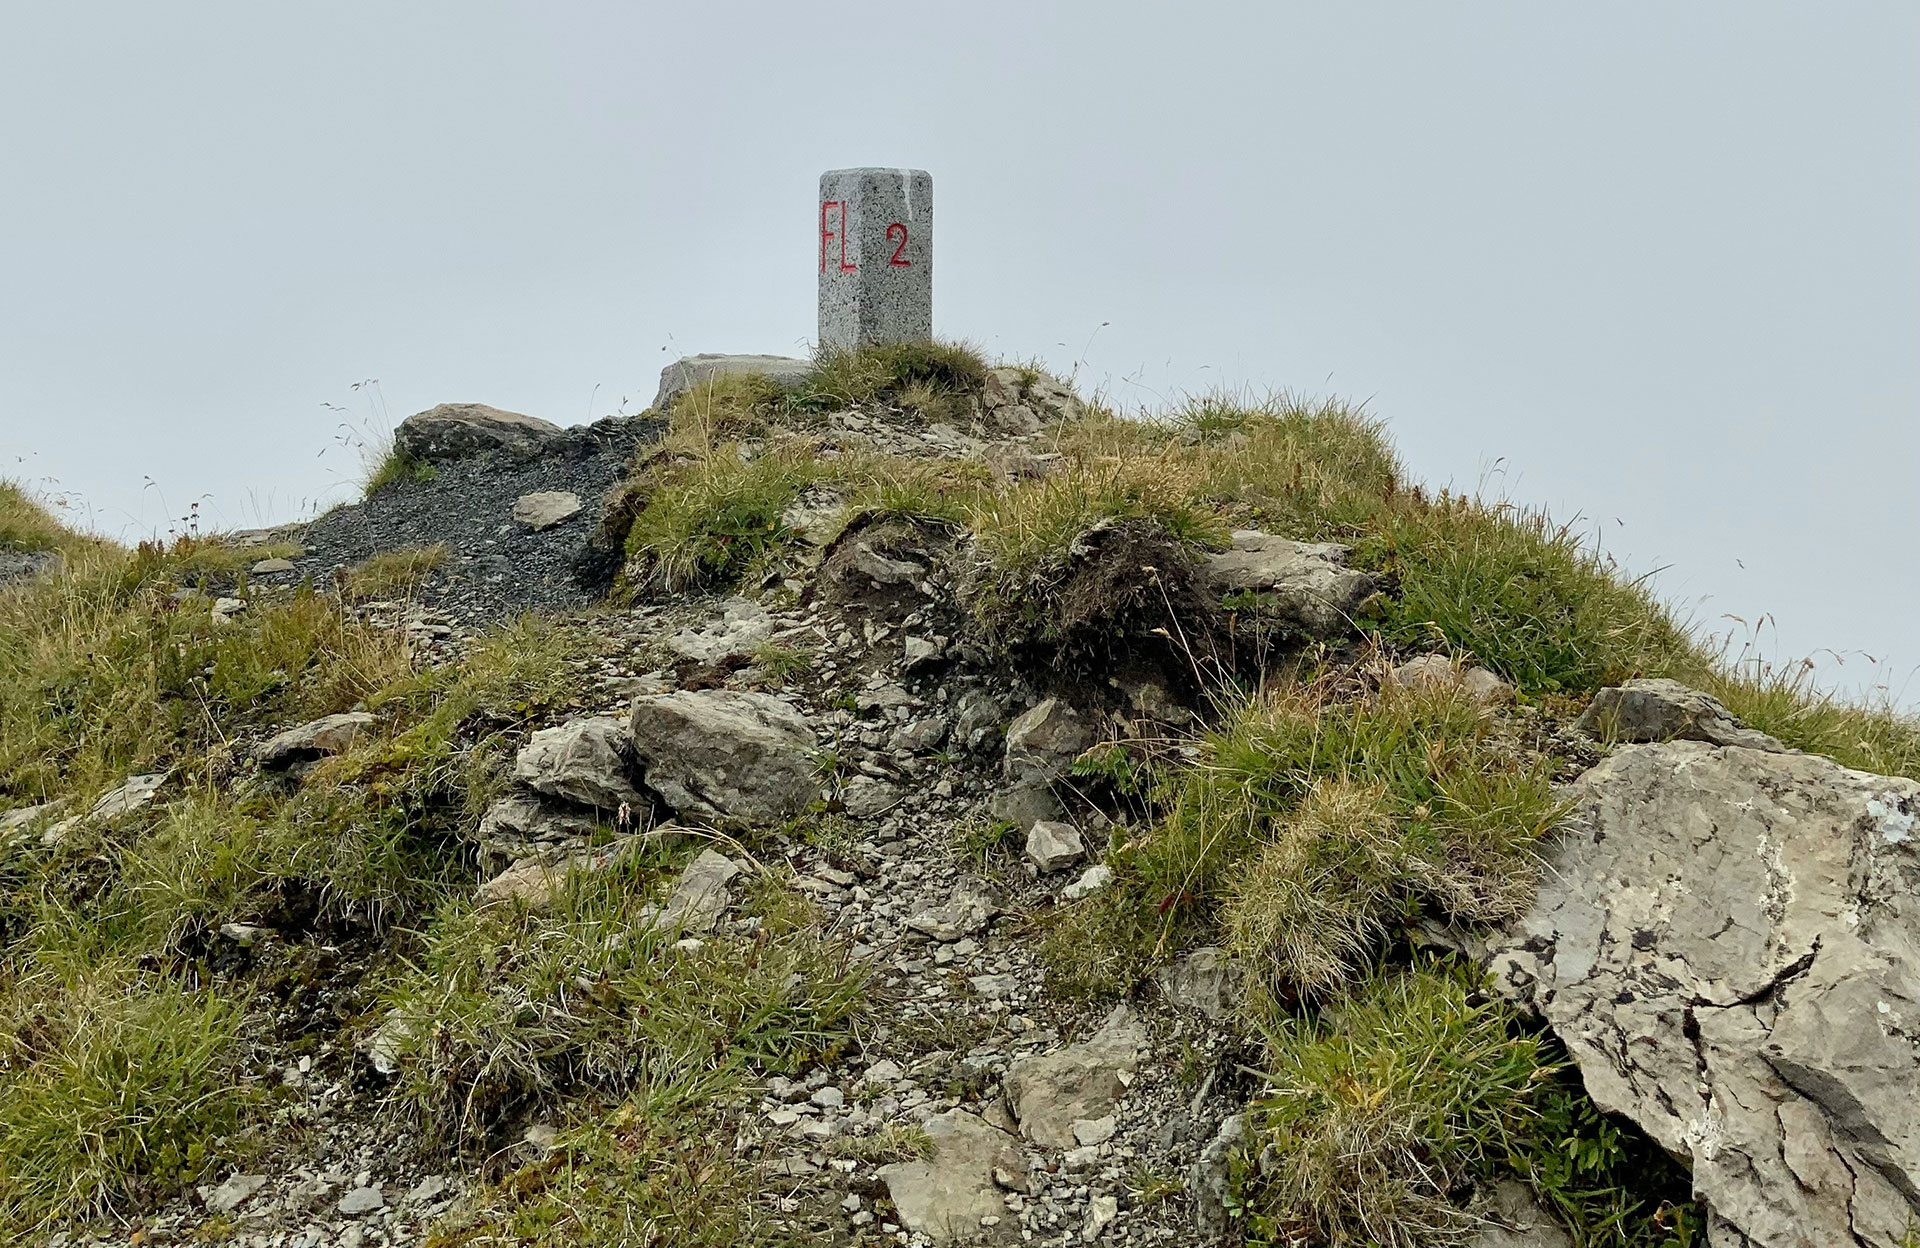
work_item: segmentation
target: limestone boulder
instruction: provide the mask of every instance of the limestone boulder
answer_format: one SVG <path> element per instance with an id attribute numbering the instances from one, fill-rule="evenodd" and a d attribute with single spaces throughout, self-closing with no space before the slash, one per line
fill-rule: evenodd
<path id="1" fill-rule="evenodd" d="M 1145 1030 L 1125 1004 L 1116 1008 L 1093 1037 L 1054 1052 L 1023 1057 L 1011 1065 L 1003 1082 L 1022 1136 L 1049 1148 L 1070 1149 L 1081 1146 L 1080 1134 L 1091 1124 L 1112 1116 L 1135 1071 L 1147 1042 Z"/>
<path id="2" fill-rule="evenodd" d="M 1084 855 L 1085 847 L 1080 832 L 1072 824 L 1056 821 L 1037 821 L 1032 825 L 1026 840 L 1025 849 L 1028 860 L 1041 872 L 1050 872 L 1070 866 Z"/>
<path id="3" fill-rule="evenodd" d="M 636 699 L 631 718 L 631 740 L 646 772 L 647 783 L 682 815 L 759 824 L 775 823 L 794 816 L 821 796 L 812 754 L 817 742 L 807 720 L 788 704 L 767 694 L 716 689 L 667 693 Z"/>
<path id="4" fill-rule="evenodd" d="M 1351 632 L 1354 613 L 1377 586 L 1369 574 L 1346 566 L 1350 548 L 1334 543 L 1302 543 L 1256 530 L 1233 531 L 1230 550 L 1206 556 L 1206 570 L 1216 589 L 1223 593 L 1246 592 L 1261 594 L 1273 616 L 1311 635 L 1330 638 Z"/>
<path id="5" fill-rule="evenodd" d="M 1574 724 L 1579 731 L 1603 740 L 1641 743 L 1674 740 L 1696 740 L 1718 745 L 1736 745 L 1775 753 L 1786 749 L 1776 739 L 1747 727 L 1715 697 L 1669 678 L 1633 679 L 1621 686 L 1602 689 Z"/>
<path id="6" fill-rule="evenodd" d="M 617 811 L 623 804 L 633 809 L 644 806 L 646 800 L 633 781 L 632 751 L 626 722 L 610 715 L 578 719 L 536 732 L 516 758 L 514 779 L 541 794 L 597 809 Z"/>
<path id="7" fill-rule="evenodd" d="M 545 420 L 474 403 L 454 403 L 441 405 L 406 418 L 395 431 L 395 449 L 405 456 L 424 461 L 462 458 L 487 451 L 504 450 L 520 458 L 532 458 L 564 441 L 566 434 L 561 428 Z"/>
<path id="8" fill-rule="evenodd" d="M 1822 757 L 1687 740 L 1622 746 L 1570 787 L 1571 812 L 1544 850 L 1540 889 L 1530 912 L 1490 944 L 1490 968 L 1503 993 L 1541 1015 L 1566 1046 L 1597 1105 L 1632 1120 L 1691 1169 L 1695 1194 L 1709 1205 L 1709 1242 L 1719 1248 L 1899 1245 L 1920 1206 L 1920 873 L 1920 783 L 1849 770 Z"/>
<path id="9" fill-rule="evenodd" d="M 1015 1242 L 1018 1238 L 1018 1219 L 1008 1213 L 1004 1192 L 994 1178 L 996 1169 L 1006 1176 L 1024 1175 L 1028 1166 L 1016 1139 L 963 1109 L 957 1108 L 929 1117 L 923 1126 L 933 1145 L 933 1156 L 925 1160 L 888 1164 L 877 1171 L 907 1230 L 937 1245 Z"/>
<path id="10" fill-rule="evenodd" d="M 253 755 L 264 769 L 285 769 L 345 751 L 358 735 L 372 727 L 375 717 L 365 712 L 348 712 L 323 717 L 277 734 L 256 748 Z"/>
<path id="11" fill-rule="evenodd" d="M 641 914 L 660 929 L 680 933 L 710 932 L 731 906 L 730 882 L 741 872 L 738 864 L 710 848 L 701 851 L 677 879 L 665 904 L 658 908 L 646 907 Z"/>

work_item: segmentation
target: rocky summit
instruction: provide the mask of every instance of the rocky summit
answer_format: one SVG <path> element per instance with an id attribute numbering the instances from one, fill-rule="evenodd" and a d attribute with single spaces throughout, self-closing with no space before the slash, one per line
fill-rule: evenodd
<path id="1" fill-rule="evenodd" d="M 0 485 L 0 1225 L 20 1244 L 855 1246 L 1061 1245 L 1902 1248 L 1920 1227 L 1920 840 L 1920 725 L 1885 708 L 1846 705 L 1761 666 L 1730 667 L 1569 532 L 1527 512 L 1422 488 L 1368 418 L 1336 402 L 1190 400 L 1163 411 L 1115 413 L 1034 368 L 991 365 L 963 346 L 920 341 L 789 358 L 705 354 L 668 367 L 653 409 L 575 429 L 469 402 L 408 417 L 362 498 L 303 525 L 124 548 L 57 526 L 24 490 Z"/>

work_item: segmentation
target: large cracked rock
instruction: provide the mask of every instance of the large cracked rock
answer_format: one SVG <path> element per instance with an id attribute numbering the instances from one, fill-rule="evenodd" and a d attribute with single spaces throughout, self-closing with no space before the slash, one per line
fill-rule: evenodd
<path id="1" fill-rule="evenodd" d="M 395 450 L 415 460 L 453 459 L 500 448 L 522 458 L 534 457 L 565 439 L 565 431 L 548 421 L 475 403 L 448 403 L 406 418 L 395 431 Z"/>
<path id="2" fill-rule="evenodd" d="M 1893 1248 L 1920 1210 L 1920 846 L 1920 783 L 1852 771 L 1822 757 L 1678 741 L 1622 747 L 1572 786 L 1573 809 L 1545 855 L 1543 882 L 1531 912 L 1491 945 L 1491 967 L 1504 993 L 1538 1010 L 1569 1050 L 1598 1106 L 1631 1118 L 1667 1150 L 1690 1163 L 1695 1193 L 1709 1204 L 1709 1242 L 1717 1248 Z"/>
<path id="3" fill-rule="evenodd" d="M 1207 556 L 1208 575 L 1222 592 L 1250 592 L 1263 595 L 1276 616 L 1316 637 L 1336 637 L 1352 631 L 1354 613 L 1376 587 L 1371 575 L 1347 566 L 1349 547 L 1333 543 L 1302 543 L 1253 529 L 1233 531 L 1229 550 Z"/>
<path id="4" fill-rule="evenodd" d="M 791 817 L 819 798 L 820 791 L 811 754 L 817 743 L 806 719 L 785 702 L 766 694 L 717 689 L 646 696 L 635 701 L 631 721 L 632 744 L 645 766 L 647 781 L 680 815 L 768 825 Z"/>
<path id="5" fill-rule="evenodd" d="M 596 809 L 618 811 L 623 805 L 635 809 L 645 806 L 645 799 L 631 780 L 627 726 L 619 717 L 598 716 L 574 720 L 535 732 L 516 758 L 515 779 L 539 793 Z"/>

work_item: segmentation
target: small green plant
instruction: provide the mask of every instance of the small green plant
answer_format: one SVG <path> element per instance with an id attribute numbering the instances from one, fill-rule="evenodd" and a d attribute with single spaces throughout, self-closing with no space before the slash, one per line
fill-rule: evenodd
<path id="1" fill-rule="evenodd" d="M 867 1135 L 841 1135 L 828 1143 L 827 1152 L 834 1157 L 857 1161 L 866 1165 L 879 1165 L 932 1159 L 935 1151 L 933 1142 L 922 1127 L 902 1124 L 887 1124 Z"/>
<path id="2" fill-rule="evenodd" d="M 1010 820 L 973 816 L 958 821 L 953 828 L 952 847 L 957 856 L 968 861 L 984 863 L 998 855 L 1017 852 L 1023 835 L 1018 826 Z"/>
<path id="3" fill-rule="evenodd" d="M 769 684 L 784 685 L 811 670 L 814 655 L 809 650 L 774 641 L 766 641 L 753 649 L 751 660 L 753 667 Z"/>
<path id="4" fill-rule="evenodd" d="M 363 489 L 363 495 L 368 497 L 401 483 L 422 484 L 433 481 L 437 476 L 437 469 L 428 461 L 415 458 L 389 443 L 384 452 L 370 458 Z"/>
<path id="5" fill-rule="evenodd" d="M 1251 1244 L 1285 1244 L 1304 1234 L 1320 1242 L 1412 1248 L 1464 1243 L 1477 1226 L 1449 1197 L 1461 1180 L 1489 1171 L 1527 1127 L 1533 1097 L 1551 1072 L 1539 1041 L 1512 1031 L 1505 1009 L 1477 991 L 1469 976 L 1444 966 L 1425 966 L 1406 971 L 1383 971 L 1359 983 L 1354 996 L 1311 1021 L 1271 1014 L 1263 1022 L 1268 1053 L 1267 1088 L 1249 1107 L 1250 1148 L 1238 1176 Z M 1268 1165 L 1252 1160 L 1270 1148 Z"/>

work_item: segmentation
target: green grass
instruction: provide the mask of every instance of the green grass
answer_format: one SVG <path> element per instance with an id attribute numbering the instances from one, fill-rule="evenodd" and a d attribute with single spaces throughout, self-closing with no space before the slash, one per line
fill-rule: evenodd
<path id="1" fill-rule="evenodd" d="M 1275 1011 L 1261 1021 L 1266 1054 L 1265 1087 L 1249 1106 L 1250 1139 L 1234 1171 L 1249 1244 L 1276 1246 L 1300 1241 L 1411 1248 L 1466 1244 L 1479 1229 L 1453 1198 L 1461 1184 L 1516 1173 L 1592 1248 L 1677 1248 L 1698 1241 L 1686 1199 L 1686 1175 L 1644 1140 L 1634 1142 L 1600 1116 L 1560 1069 L 1559 1051 L 1526 1028 L 1464 968 L 1438 963 L 1377 972 L 1356 985 L 1353 995 L 1308 1018 Z"/>
<path id="2" fill-rule="evenodd" d="M 216 993 L 193 991 L 164 980 L 109 967 L 66 987 L 46 987 L 30 995 L 17 986 L 7 995 L 10 1017 L 0 1062 L 0 1229 L 17 1236 L 66 1220 L 143 1206 L 179 1187 L 218 1175 L 241 1155 L 235 1132 L 252 1117 L 259 1096 L 243 1073 L 237 1041 L 240 1013 L 236 1003 Z M 30 1000 L 30 1016 L 19 1017 Z"/>
<path id="3" fill-rule="evenodd" d="M 824 412 L 876 402 L 892 402 L 935 420 L 957 414 L 957 401 L 983 388 L 989 367 L 978 351 L 967 344 L 923 341 L 824 351 L 816 357 L 813 369 L 783 401 L 790 410 Z"/>
<path id="4" fill-rule="evenodd" d="M 600 1114 L 585 1106 L 548 1155 L 480 1188 L 435 1227 L 426 1241 L 429 1248 L 510 1244 L 533 1248 L 571 1248 L 585 1244 L 673 1245 L 677 1248 L 740 1248 L 768 1242 L 764 1203 L 755 1202 L 756 1183 L 746 1167 L 719 1142 L 732 1125 L 706 1108 L 686 1105 L 686 1087 L 659 1088 L 648 1085 L 611 1112 Z"/>
<path id="5" fill-rule="evenodd" d="M 343 599 L 357 603 L 378 599 L 410 596 L 427 577 L 444 565 L 451 554 L 449 546 L 444 542 L 422 547 L 404 547 L 376 554 L 350 567 L 339 577 L 338 590 Z"/>
<path id="6" fill-rule="evenodd" d="M 863 986 L 836 948 L 807 928 L 773 923 L 764 942 L 713 936 L 700 949 L 682 953 L 640 913 L 662 878 L 659 860 L 638 855 L 606 873 L 571 876 L 548 910 L 536 914 L 514 905 L 475 910 L 463 902 L 450 903 L 428 931 L 424 956 L 384 996 L 405 1031 L 396 1098 L 427 1137 L 452 1147 L 483 1147 L 502 1110 L 584 1091 L 623 1095 L 640 1092 L 676 1111 L 700 1104 L 735 1084 L 749 1069 L 787 1070 L 838 1050 Z"/>
<path id="7" fill-rule="evenodd" d="M 343 710 L 408 670 L 403 639 L 352 620 L 330 599 L 308 591 L 259 600 L 227 624 L 215 620 L 205 597 L 175 602 L 167 594 L 180 575 L 174 554 L 149 547 L 132 553 L 101 547 L 70 556 L 65 572 L 0 596 L 0 804 L 37 802 L 63 792 L 98 793 L 132 772 L 169 768 L 249 725 L 285 722 Z"/>
<path id="8" fill-rule="evenodd" d="M 362 495 L 369 497 L 389 487 L 403 482 L 421 484 L 435 480 L 438 470 L 429 462 L 417 459 L 390 445 L 384 452 L 369 458 Z"/>
<path id="9" fill-rule="evenodd" d="M 22 487 L 0 478 L 0 552 L 16 552 L 35 553 L 57 550 L 78 540 Z"/>

